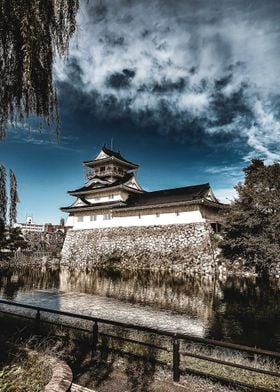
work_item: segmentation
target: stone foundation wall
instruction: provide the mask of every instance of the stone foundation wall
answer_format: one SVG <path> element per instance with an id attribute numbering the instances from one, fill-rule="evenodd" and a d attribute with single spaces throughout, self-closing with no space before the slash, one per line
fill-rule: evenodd
<path id="1" fill-rule="evenodd" d="M 197 223 L 193 224 L 185 224 L 179 225 L 119 228 L 110 228 L 83 230 L 68 230 L 62 252 L 62 264 L 65 264 L 84 267 L 86 266 L 93 267 L 109 267 L 117 269 L 157 269 L 187 272 L 212 273 L 215 269 L 213 253 L 210 240 L 211 227 L 207 224 L 203 223 Z"/>

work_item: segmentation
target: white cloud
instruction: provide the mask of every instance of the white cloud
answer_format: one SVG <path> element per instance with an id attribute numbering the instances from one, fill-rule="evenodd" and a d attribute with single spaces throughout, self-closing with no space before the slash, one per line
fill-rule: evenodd
<path id="1" fill-rule="evenodd" d="M 278 161 L 280 160 L 280 121 L 276 119 L 273 113 L 269 108 L 265 109 L 263 104 L 261 101 L 257 100 L 254 106 L 255 119 L 255 123 L 246 131 L 248 136 L 248 144 L 253 148 L 253 152 L 246 157 L 251 160 L 255 153 L 266 159 L 267 162 Z"/>
<path id="2" fill-rule="evenodd" d="M 233 188 L 219 188 L 214 190 L 214 193 L 220 202 L 224 203 L 229 204 L 237 198 L 237 194 L 236 190 L 232 187 Z"/>
<path id="3" fill-rule="evenodd" d="M 252 9 L 244 0 L 225 0 L 218 9 L 216 3 L 203 0 L 198 2 L 181 0 L 173 1 L 156 0 L 152 1 L 129 2 L 124 0 L 104 0 L 93 7 L 91 2 L 83 2 L 79 18 L 79 29 L 77 37 L 72 43 L 70 53 L 80 69 L 79 80 L 69 79 L 67 65 L 58 60 L 56 66 L 57 80 L 65 80 L 89 94 L 93 92 L 97 94 L 96 102 L 99 106 L 99 111 L 105 114 L 108 109 L 104 103 L 111 95 L 120 107 L 135 113 L 139 121 L 143 121 L 142 112 L 148 110 L 154 114 L 153 121 L 161 123 L 158 128 L 171 132 L 180 128 L 183 133 L 188 131 L 187 123 L 197 121 L 208 135 L 226 134 L 247 140 L 247 149 L 252 150 L 246 157 L 258 154 L 269 160 L 279 159 L 279 124 L 278 115 L 268 103 L 273 94 L 279 94 L 280 88 L 279 70 L 280 56 L 279 48 L 280 30 L 276 23 L 279 6 L 273 1 L 264 2 L 256 0 Z M 162 113 L 162 104 L 168 109 L 168 115 L 172 117 L 167 125 Z M 134 71 L 135 75 L 125 78 L 124 70 Z M 113 83 L 109 83 L 111 75 L 117 75 Z M 222 113 L 229 118 L 221 120 Z M 230 110 L 234 111 L 234 115 L 226 113 Z M 214 106 L 218 96 L 221 100 Z M 120 83 L 119 89 L 114 84 Z"/>
<path id="4" fill-rule="evenodd" d="M 214 174 L 223 174 L 227 176 L 234 177 L 240 177 L 240 173 L 242 169 L 240 166 L 236 165 L 222 166 L 222 164 L 219 166 L 211 166 L 205 169 L 206 174 L 207 173 Z"/>
<path id="5" fill-rule="evenodd" d="M 178 108 L 183 111 L 184 110 L 188 110 L 194 115 L 198 115 L 206 110 L 209 104 L 209 98 L 207 94 L 208 93 L 197 93 L 197 94 L 190 92 L 181 95 L 178 100 Z"/>

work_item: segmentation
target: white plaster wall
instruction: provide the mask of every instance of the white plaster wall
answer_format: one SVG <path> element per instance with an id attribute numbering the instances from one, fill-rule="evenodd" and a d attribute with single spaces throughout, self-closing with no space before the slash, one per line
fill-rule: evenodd
<path id="1" fill-rule="evenodd" d="M 99 196 L 101 197 L 93 196 L 86 196 L 86 200 L 94 204 L 97 203 L 107 202 L 110 201 L 123 200 L 120 194 L 113 194 L 113 193 L 111 194 L 115 197 L 111 198 L 110 199 L 109 195 L 105 196 Z"/>
<path id="2" fill-rule="evenodd" d="M 85 197 L 86 199 L 87 200 L 93 204 L 98 203 L 106 202 L 111 201 L 123 201 L 127 200 L 128 196 L 128 192 L 123 191 L 119 193 L 114 193 L 112 190 L 112 193 L 105 196 L 100 196 L 100 197 L 93 195 L 89 195 Z M 111 198 L 109 197 L 109 195 L 113 195 L 115 197 Z"/>
<path id="3" fill-rule="evenodd" d="M 66 219 L 66 224 L 64 225 L 69 226 L 71 227 L 74 226 L 74 217 L 72 216 L 68 216 L 67 221 Z"/>
<path id="4" fill-rule="evenodd" d="M 158 217 L 154 214 L 148 215 L 142 215 L 140 219 L 138 216 L 120 217 L 111 218 L 110 220 L 104 220 L 102 215 L 96 215 L 96 221 L 90 221 L 90 215 L 83 217 L 83 222 L 78 222 L 78 217 L 69 217 L 67 221 L 67 226 L 73 226 L 74 230 L 97 228 L 121 227 L 140 226 L 168 225 L 173 224 L 196 223 L 205 222 L 205 220 L 202 216 L 200 210 L 195 210 L 197 211 L 180 212 L 181 213 L 177 216 L 175 212 L 171 213 L 160 214 Z"/>

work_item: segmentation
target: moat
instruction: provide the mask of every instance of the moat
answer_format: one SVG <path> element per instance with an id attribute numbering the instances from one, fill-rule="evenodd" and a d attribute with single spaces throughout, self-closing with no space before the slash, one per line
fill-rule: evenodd
<path id="1" fill-rule="evenodd" d="M 107 272 L 102 270 L 84 271 L 76 269 L 43 268 L 1 268 L 0 273 L 0 298 L 33 304 L 39 304 L 43 307 L 72 311 L 78 313 L 84 313 L 168 330 L 188 333 L 199 336 L 230 341 L 237 343 L 280 351 L 280 282 L 276 280 L 266 281 L 256 278 L 247 278 L 225 277 L 221 278 L 188 276 L 181 274 L 153 272 Z"/>

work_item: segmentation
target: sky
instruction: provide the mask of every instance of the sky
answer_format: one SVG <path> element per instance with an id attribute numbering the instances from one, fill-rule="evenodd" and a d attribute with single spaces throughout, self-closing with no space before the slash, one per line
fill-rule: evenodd
<path id="1" fill-rule="evenodd" d="M 233 188 L 243 177 L 242 169 L 255 157 L 260 157 L 268 164 L 280 160 L 280 80 L 279 75 L 280 53 L 280 0 L 274 0 L 93 0 L 82 3 L 78 18 L 78 30 L 71 42 L 68 61 L 57 59 L 55 67 L 55 79 L 59 94 L 59 103 L 62 125 L 59 143 L 47 130 L 9 129 L 6 139 L 0 142 L 0 159 L 7 168 L 12 168 L 17 176 L 20 201 L 18 208 L 18 221 L 24 221 L 27 215 L 32 215 L 35 223 L 58 222 L 61 217 L 67 217 L 58 209 L 75 201 L 66 192 L 83 185 L 85 180 L 82 162 L 94 158 L 104 144 L 120 151 L 125 158 L 140 165 L 137 175 L 138 181 L 148 191 L 210 182 L 215 194 L 222 202 L 229 202 L 234 196 Z"/>

